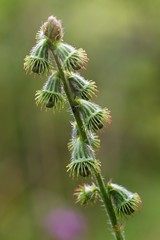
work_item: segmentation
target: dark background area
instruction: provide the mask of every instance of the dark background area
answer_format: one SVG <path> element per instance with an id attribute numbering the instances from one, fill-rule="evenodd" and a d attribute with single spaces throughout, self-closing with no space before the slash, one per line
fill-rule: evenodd
<path id="1" fill-rule="evenodd" d="M 156 0 L 151 1 L 145 0 L 136 1 L 127 0 L 113 1 L 109 0 L 81 1 L 48 0 L 40 1 L 0 0 L 0 96 L 0 107 L 1 111 L 0 126 L 0 240 L 46 240 L 57 239 L 49 235 L 43 225 L 45 217 L 53 210 L 59 208 L 68 208 L 82 214 L 87 223 L 87 231 L 81 239 L 88 240 L 95 240 L 112 239 L 106 222 L 106 218 L 102 208 L 98 205 L 86 208 L 75 205 L 75 200 L 73 196 L 73 191 L 82 181 L 72 181 L 66 172 L 66 166 L 69 162 L 70 157 L 66 146 L 70 137 L 70 117 L 66 109 L 55 114 L 49 111 L 45 113 L 35 106 L 35 91 L 41 87 L 46 79 L 26 75 L 23 69 L 23 60 L 35 43 L 35 35 L 42 23 L 52 14 L 62 20 L 65 35 L 64 40 L 71 45 L 84 48 L 87 52 L 90 59 L 86 70 L 81 72 L 84 77 L 96 81 L 99 91 L 96 102 L 104 107 L 108 107 L 111 111 L 112 117 L 112 124 L 100 132 L 101 146 L 98 156 L 102 163 L 102 171 L 106 181 L 112 178 L 116 182 L 125 186 L 132 191 L 139 193 L 143 201 L 143 207 L 141 212 L 128 220 L 125 224 L 126 228 L 126 239 L 133 240 L 142 240 L 159 239 L 160 233 L 159 223 L 160 219 L 159 203 L 160 199 L 160 117 L 160 18 L 160 1 Z"/>

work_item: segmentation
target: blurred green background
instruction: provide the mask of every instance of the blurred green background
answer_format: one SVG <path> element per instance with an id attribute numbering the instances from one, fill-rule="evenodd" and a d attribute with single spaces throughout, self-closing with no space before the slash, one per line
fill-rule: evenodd
<path id="1" fill-rule="evenodd" d="M 90 59 L 87 69 L 81 73 L 87 78 L 96 81 L 99 89 L 99 93 L 96 102 L 103 106 L 107 106 L 112 112 L 112 124 L 104 129 L 100 134 L 102 145 L 98 155 L 102 163 L 103 174 L 108 181 L 111 177 L 116 182 L 125 186 L 134 192 L 138 192 L 143 199 L 143 208 L 141 212 L 126 222 L 126 239 L 133 240 L 142 240 L 159 239 L 160 233 L 159 223 L 160 219 L 160 212 L 159 208 L 160 194 L 160 91 L 160 0 L 141 0 L 137 1 L 125 0 L 114 1 L 110 0 L 83 0 L 79 1 L 51 0 L 40 1 L 0 0 L 0 67 L 1 71 L 0 84 L 1 95 L 0 100 L 1 118 L 0 131 L 1 135 L 0 142 L 0 240 L 49 240 L 54 238 L 49 236 L 43 225 L 44 220 L 48 213 L 53 209 L 64 207 L 80 212 L 86 219 L 88 224 L 87 231 L 83 236 L 84 240 L 97 240 L 112 239 L 103 210 L 99 205 L 86 208 L 74 204 L 73 191 L 81 181 L 72 181 L 66 172 L 66 167 L 70 157 L 67 148 L 67 143 L 70 137 L 70 117 L 66 109 L 55 114 L 51 112 L 42 112 L 35 104 L 34 99 L 35 91 L 41 88 L 45 79 L 26 75 L 23 69 L 23 60 L 35 42 L 35 34 L 38 30 L 40 25 L 52 14 L 62 19 L 65 35 L 65 41 L 74 46 L 86 49 Z"/>

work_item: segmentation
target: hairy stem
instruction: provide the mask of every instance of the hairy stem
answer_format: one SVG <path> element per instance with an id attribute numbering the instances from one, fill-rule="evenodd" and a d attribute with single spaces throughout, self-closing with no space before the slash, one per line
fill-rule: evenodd
<path id="1" fill-rule="evenodd" d="M 83 122 L 81 118 L 80 113 L 75 100 L 74 98 L 67 79 L 64 72 L 58 57 L 55 53 L 54 51 L 54 47 L 52 44 L 52 50 L 55 61 L 60 75 L 63 83 L 65 92 L 67 97 L 75 119 L 77 123 L 78 128 L 81 136 L 84 142 L 85 141 L 88 145 L 89 143 L 89 142 L 87 134 L 84 127 L 83 126 Z M 116 240 L 123 240 L 125 239 L 121 230 L 120 224 L 119 224 L 110 198 L 106 189 L 104 181 L 101 175 L 102 174 L 95 174 L 95 176 L 97 183 L 99 187 L 101 197 L 107 213 L 108 218 L 109 217 L 113 232 L 114 232 L 114 236 Z"/>
<path id="2" fill-rule="evenodd" d="M 113 205 L 106 189 L 105 184 L 103 178 L 101 174 L 96 174 L 96 178 L 100 191 L 101 197 L 103 201 L 103 203 L 107 213 L 110 220 L 110 222 L 112 226 L 112 230 L 114 234 L 115 239 L 118 240 L 125 240 L 124 234 L 121 229 L 121 225 L 119 223 L 114 210 Z"/>

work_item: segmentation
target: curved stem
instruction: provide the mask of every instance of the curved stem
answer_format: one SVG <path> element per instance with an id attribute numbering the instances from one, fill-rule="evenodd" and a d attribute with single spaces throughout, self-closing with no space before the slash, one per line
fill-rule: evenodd
<path id="1" fill-rule="evenodd" d="M 81 118 L 80 113 L 75 100 L 74 98 L 67 79 L 64 72 L 58 57 L 55 53 L 54 50 L 54 46 L 52 46 L 52 51 L 58 70 L 62 80 L 65 92 L 72 110 L 73 114 L 78 126 L 80 134 L 84 141 L 89 144 L 89 142 L 87 134 L 84 127 L 83 126 L 83 122 Z M 111 200 L 106 189 L 104 181 L 101 175 L 102 174 L 95 174 L 95 176 L 97 183 L 99 187 L 101 197 L 103 201 L 106 211 L 111 223 L 113 232 L 114 232 L 114 236 L 116 240 L 123 240 L 125 239 L 121 230 L 121 227 L 116 216 Z"/>

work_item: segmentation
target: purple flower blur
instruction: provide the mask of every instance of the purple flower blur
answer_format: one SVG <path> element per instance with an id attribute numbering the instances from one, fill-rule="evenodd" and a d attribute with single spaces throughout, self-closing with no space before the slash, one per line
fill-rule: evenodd
<path id="1" fill-rule="evenodd" d="M 47 217 L 45 223 L 45 228 L 46 228 L 49 235 L 53 237 L 55 237 L 59 240 L 75 240 L 79 238 L 85 231 L 86 229 L 86 224 L 85 220 L 80 214 L 68 209 L 56 209 L 56 210 L 51 212 Z"/>

